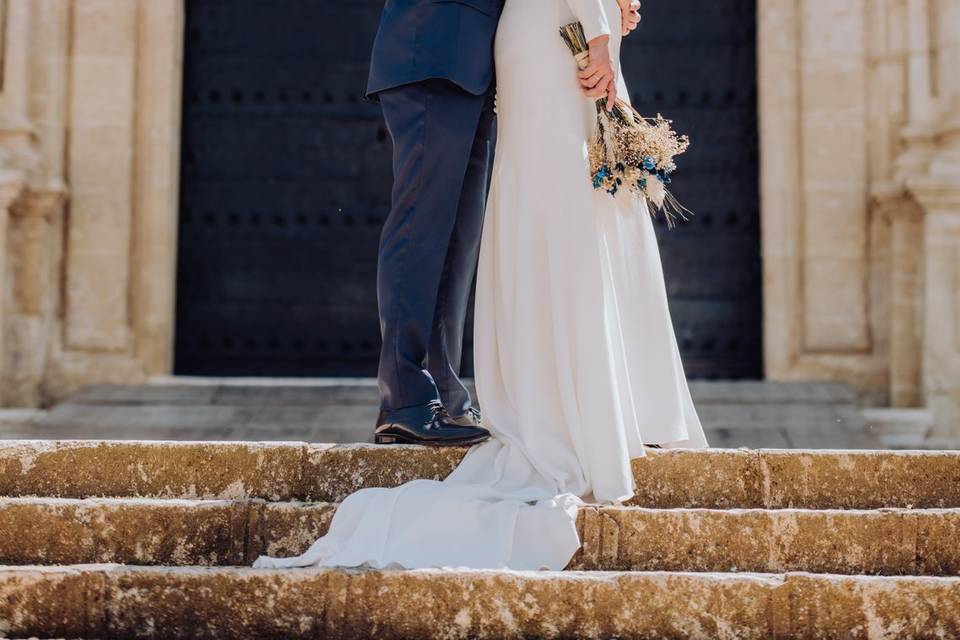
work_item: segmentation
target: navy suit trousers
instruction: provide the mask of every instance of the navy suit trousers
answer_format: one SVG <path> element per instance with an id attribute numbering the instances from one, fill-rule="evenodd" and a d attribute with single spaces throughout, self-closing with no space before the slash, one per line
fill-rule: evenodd
<path id="1" fill-rule="evenodd" d="M 475 276 L 495 137 L 493 91 L 477 96 L 446 80 L 426 80 L 381 91 L 378 95 L 394 147 L 392 207 L 381 234 L 378 269 L 378 297 L 383 344 L 378 372 L 382 410 L 400 409 L 440 399 L 452 415 L 459 415 L 471 406 L 471 397 L 459 377 L 465 321 L 472 283 Z"/>

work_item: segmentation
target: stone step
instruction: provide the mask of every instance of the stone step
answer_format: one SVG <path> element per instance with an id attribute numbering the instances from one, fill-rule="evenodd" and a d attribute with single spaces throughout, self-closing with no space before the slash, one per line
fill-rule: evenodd
<path id="1" fill-rule="evenodd" d="M 657 509 L 587 506 L 580 511 L 578 527 L 583 546 L 571 563 L 569 569 L 610 571 L 746 571 L 776 573 L 792 571 L 845 574 L 924 575 L 960 575 L 960 509 L 920 510 L 763 510 Z M 316 538 L 325 533 L 336 506 L 325 503 L 308 504 L 249 500 L 201 500 L 0 498 L 0 564 L 12 565 L 108 562 L 144 565 L 250 565 L 259 554 L 285 556 L 301 554 Z"/>
<path id="2" fill-rule="evenodd" d="M 442 478 L 457 464 L 465 450 L 294 443 L 247 443 L 100 441 L 30 441 L 0 441 L 0 496 L 40 496 L 82 498 L 90 496 L 229 499 L 256 498 L 277 501 L 337 502 L 361 487 L 394 486 L 414 478 Z M 764 508 L 960 508 L 960 452 L 749 450 L 657 450 L 633 463 L 638 493 L 632 504 L 645 507 Z"/>
<path id="3" fill-rule="evenodd" d="M 808 574 L 761 574 L 553 572 L 317 570 L 272 571 L 232 568 L 125 567 L 114 565 L 81 565 L 65 567 L 0 567 L 0 628 L 7 636 L 207 638 L 562 638 L 585 637 L 655 638 L 947 638 L 960 636 L 960 579 L 919 577 L 851 577 Z"/>

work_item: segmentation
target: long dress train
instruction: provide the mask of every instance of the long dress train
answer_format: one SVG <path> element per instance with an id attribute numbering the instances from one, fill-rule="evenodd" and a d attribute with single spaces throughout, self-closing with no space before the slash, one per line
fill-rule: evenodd
<path id="1" fill-rule="evenodd" d="M 593 190 L 588 179 L 586 143 L 594 123 L 593 105 L 579 94 L 574 61 L 557 34 L 560 25 L 579 19 L 588 30 L 620 16 L 616 0 L 507 0 L 496 38 L 498 136 L 495 165 L 484 226 L 476 296 L 474 351 L 478 397 L 493 439 L 472 449 L 444 482 L 417 480 L 395 488 L 358 490 L 339 506 L 328 533 L 298 558 L 259 558 L 256 567 L 331 566 L 563 569 L 580 544 L 575 527 L 576 511 L 581 502 L 617 503 L 634 495 L 630 460 L 644 455 L 644 442 L 682 448 L 707 446 L 686 382 L 670 318 L 656 238 L 647 206 L 624 195 L 614 197 Z M 618 60 L 620 37 L 612 34 L 613 59 Z M 620 96 L 628 96 L 621 76 Z"/>

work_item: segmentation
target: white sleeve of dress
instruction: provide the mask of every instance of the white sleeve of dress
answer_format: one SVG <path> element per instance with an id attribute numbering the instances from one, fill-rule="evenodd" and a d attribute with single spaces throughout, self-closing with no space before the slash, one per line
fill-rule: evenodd
<path id="1" fill-rule="evenodd" d="M 602 0 L 566 0 L 577 19 L 583 26 L 585 37 L 588 42 L 599 36 L 612 34 Z"/>

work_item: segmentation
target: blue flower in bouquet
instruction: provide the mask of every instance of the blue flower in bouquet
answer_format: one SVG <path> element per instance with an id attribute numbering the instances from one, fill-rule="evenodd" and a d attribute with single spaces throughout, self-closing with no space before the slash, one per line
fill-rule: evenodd
<path id="1" fill-rule="evenodd" d="M 668 174 L 664 171 L 659 171 L 656 175 L 659 180 L 664 184 L 670 184 L 672 180 Z"/>
<path id="2" fill-rule="evenodd" d="M 647 180 L 646 178 L 642 178 L 637 181 L 637 185 L 638 187 L 641 191 L 646 190 L 647 186 Z"/>
<path id="3" fill-rule="evenodd" d="M 648 156 L 643 159 L 643 168 L 649 171 L 653 171 L 656 167 L 656 163 L 654 158 Z"/>
<path id="4" fill-rule="evenodd" d="M 605 179 L 611 176 L 610 170 L 606 165 L 602 165 L 596 172 L 593 177 L 593 188 L 598 189 L 602 186 Z"/>

